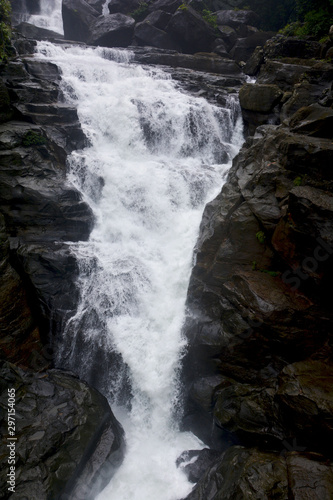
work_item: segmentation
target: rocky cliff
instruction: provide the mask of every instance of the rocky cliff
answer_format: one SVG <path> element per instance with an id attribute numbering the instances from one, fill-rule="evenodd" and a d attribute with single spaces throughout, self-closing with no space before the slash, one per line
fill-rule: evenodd
<path id="1" fill-rule="evenodd" d="M 92 213 L 79 194 L 66 180 L 66 156 L 74 149 L 82 147 L 87 142 L 78 121 L 76 110 L 64 104 L 59 86 L 60 75 L 56 65 L 36 61 L 32 56 L 35 42 L 17 36 L 14 45 L 18 55 L 1 67 L 0 94 L 0 265 L 1 269 L 0 286 L 1 406 L 2 410 L 1 431 L 4 441 L 0 457 L 2 474 L 0 498 L 32 498 L 40 500 L 50 498 L 94 498 L 94 493 L 107 483 L 122 459 L 124 444 L 123 431 L 115 419 L 105 398 L 72 375 L 52 369 L 54 348 L 63 324 L 76 308 L 79 294 L 75 284 L 77 273 L 76 261 L 69 249 L 68 242 L 87 239 L 93 224 Z M 7 445 L 9 432 L 13 428 L 16 438 L 14 451 L 15 488 L 9 490 L 8 478 L 10 450 Z M 15 426 L 10 426 L 9 417 L 14 415 Z M 15 401 L 9 408 L 9 393 Z"/>
<path id="2" fill-rule="evenodd" d="M 333 494 L 331 451 L 333 402 L 332 381 L 332 310 L 329 299 L 333 268 L 332 211 L 333 206 L 332 183 L 333 146 L 332 141 L 333 100 L 332 89 L 333 66 L 327 61 L 309 58 L 309 51 L 320 49 L 315 43 L 289 40 L 279 36 L 268 42 L 264 49 L 258 49 L 248 67 L 256 63 L 257 83 L 244 85 L 239 94 L 249 137 L 234 162 L 227 181 L 219 196 L 206 206 L 195 254 L 195 263 L 190 282 L 187 302 L 189 314 L 185 332 L 189 343 L 184 362 L 184 379 L 186 399 L 184 427 L 193 430 L 214 448 L 227 449 L 208 471 L 188 499 L 260 498 L 280 498 L 331 498 Z"/>

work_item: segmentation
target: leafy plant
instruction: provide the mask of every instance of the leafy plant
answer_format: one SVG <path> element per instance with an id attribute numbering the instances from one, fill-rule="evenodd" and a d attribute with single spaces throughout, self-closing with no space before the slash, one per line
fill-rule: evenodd
<path id="1" fill-rule="evenodd" d="M 186 11 L 188 9 L 188 5 L 186 3 L 182 3 L 178 8 L 178 10 Z"/>
<path id="2" fill-rule="evenodd" d="M 38 146 L 43 145 L 47 142 L 45 137 L 33 131 L 28 131 L 25 135 L 22 140 L 22 145 L 25 147 Z"/>
<path id="3" fill-rule="evenodd" d="M 265 269 L 261 269 L 260 271 L 269 275 L 273 277 L 275 277 L 279 276 L 280 273 L 277 271 L 272 271 Z"/>
<path id="4" fill-rule="evenodd" d="M 212 13 L 210 10 L 206 9 L 205 8 L 202 12 L 202 16 L 205 21 L 215 30 L 219 29 L 218 28 L 217 19 L 217 15 Z"/>
<path id="5" fill-rule="evenodd" d="M 266 239 L 265 233 L 263 231 L 259 231 L 256 233 L 256 237 L 259 242 L 259 243 L 264 244 Z"/>
<path id="6" fill-rule="evenodd" d="M 299 176 L 295 178 L 293 182 L 294 185 L 297 186 L 301 186 L 303 181 L 302 177 Z"/>
<path id="7" fill-rule="evenodd" d="M 11 6 L 9 0 L 0 0 L 0 62 L 5 61 L 7 58 L 10 46 L 11 34 L 11 22 L 10 18 L 11 12 Z"/>
<path id="8" fill-rule="evenodd" d="M 149 6 L 147 2 L 140 2 L 138 8 L 129 14 L 129 16 L 133 17 L 136 21 L 140 21 L 144 19 L 147 16 L 148 12 L 148 8 Z"/>

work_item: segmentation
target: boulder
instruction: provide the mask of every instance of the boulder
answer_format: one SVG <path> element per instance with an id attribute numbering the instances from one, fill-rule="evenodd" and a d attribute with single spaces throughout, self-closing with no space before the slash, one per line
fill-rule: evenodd
<path id="1" fill-rule="evenodd" d="M 254 51 L 251 56 L 250 59 L 247 60 L 246 64 L 243 68 L 244 73 L 249 76 L 256 76 L 259 71 L 261 66 L 264 62 L 264 51 L 262 47 L 258 46 Z"/>
<path id="2" fill-rule="evenodd" d="M 14 28 L 25 37 L 30 38 L 36 40 L 60 40 L 65 37 L 61 34 L 44 28 L 38 27 L 32 24 L 26 22 L 22 22 Z"/>
<path id="3" fill-rule="evenodd" d="M 248 25 L 258 27 L 260 23 L 260 17 L 254 12 L 250 10 L 221 10 L 216 12 L 217 20 L 218 25 L 226 25 L 236 29 L 244 25 Z"/>
<path id="4" fill-rule="evenodd" d="M 15 496 L 19 498 L 58 499 L 66 497 L 77 498 L 92 498 L 107 484 L 123 458 L 124 446 L 123 430 L 115 418 L 106 400 L 101 394 L 70 374 L 56 369 L 38 373 L 28 370 L 23 370 L 10 363 L 2 363 L 0 371 L 1 405 L 8 408 L 8 389 L 14 394 L 15 406 L 15 433 L 16 477 Z M 1 471 L 1 497 L 7 498 L 8 453 L 1 456 L 2 464 Z M 1 422 L 1 435 L 8 435 L 8 422 L 4 418 Z"/>
<path id="5" fill-rule="evenodd" d="M 220 457 L 220 453 L 218 451 L 205 448 L 201 450 L 191 450 L 183 452 L 176 462 L 177 466 L 185 473 L 187 477 L 190 482 L 197 483 L 201 478 L 207 469 Z"/>
<path id="6" fill-rule="evenodd" d="M 77 41 L 86 42 L 90 34 L 90 26 L 96 19 L 99 15 L 99 12 L 84 0 L 62 0 L 62 14 L 64 30 L 64 35 L 65 39 Z"/>
<path id="7" fill-rule="evenodd" d="M 156 10 L 148 15 L 144 20 L 147 23 L 161 30 L 164 30 L 167 24 L 171 18 L 172 16 L 171 14 L 162 10 Z"/>
<path id="8" fill-rule="evenodd" d="M 148 10 L 149 12 L 153 12 L 159 10 L 165 11 L 165 12 L 169 13 L 174 14 L 179 7 L 183 4 L 182 0 L 156 0 L 152 2 L 149 2 Z"/>
<path id="9" fill-rule="evenodd" d="M 242 61 L 245 62 L 249 60 L 257 46 L 264 46 L 267 40 L 272 37 L 272 32 L 256 32 L 245 38 L 238 38 L 230 51 L 230 55 L 238 62 Z"/>
<path id="10" fill-rule="evenodd" d="M 149 45 L 160 48 L 165 49 L 177 50 L 179 47 L 175 42 L 171 36 L 164 31 L 154 26 L 145 20 L 135 26 L 134 36 L 134 40 L 140 45 L 145 46 L 149 46 Z"/>
<path id="11" fill-rule="evenodd" d="M 277 85 L 251 84 L 247 82 L 240 90 L 239 99 L 240 97 L 240 104 L 242 108 L 251 111 L 262 113 L 270 113 L 273 109 L 279 102 L 283 96 L 283 92 L 279 88 Z"/>
<path id="12" fill-rule="evenodd" d="M 185 500 L 231 500 L 235 499 L 244 500 L 270 499 L 274 498 L 282 500 L 286 500 L 291 497 L 300 500 L 305 498 L 314 500 L 320 498 L 329 500 L 333 493 L 332 485 L 333 473 L 333 465 L 322 456 L 312 453 L 302 453 L 293 451 L 282 454 L 263 452 L 254 448 L 246 449 L 238 446 L 231 448 L 207 470 L 203 477 Z"/>
<path id="13" fill-rule="evenodd" d="M 324 107 L 318 104 L 312 104 L 312 105 L 300 108 L 290 119 L 289 125 L 293 132 L 304 134 L 316 137 L 320 137 L 329 139 L 331 135 L 330 131 L 333 127 L 333 110 L 328 107 Z"/>
<path id="14" fill-rule="evenodd" d="M 294 363 L 285 367 L 282 371 L 279 378 L 279 386 L 277 397 L 282 413 L 282 418 L 288 421 L 290 426 L 300 440 L 308 446 L 310 441 L 316 440 L 318 447 L 330 454 L 331 450 L 329 444 L 333 435 L 333 425 L 332 421 L 333 405 L 333 367 L 321 361 L 309 360 Z M 309 432 L 312 436 L 309 440 Z"/>
<path id="15" fill-rule="evenodd" d="M 140 7 L 141 4 L 143 3 L 142 0 L 111 0 L 111 1 L 108 5 L 108 9 L 110 14 L 121 13 L 128 15 L 128 14 L 133 12 Z"/>
<path id="16" fill-rule="evenodd" d="M 265 48 L 265 56 L 271 59 L 284 57 L 305 59 L 320 58 L 321 44 L 316 41 L 300 39 L 295 37 L 288 37 L 281 35 L 277 35 L 268 42 Z"/>
<path id="17" fill-rule="evenodd" d="M 219 35 L 225 43 L 229 51 L 232 48 L 236 41 L 238 37 L 236 32 L 232 27 L 223 25 L 219 25 L 221 26 L 218 26 Z"/>
<path id="18" fill-rule="evenodd" d="M 88 38 L 88 43 L 92 45 L 99 45 L 107 47 L 127 47 L 131 42 L 134 31 L 135 21 L 133 18 L 120 13 L 115 14 L 111 14 L 98 19 L 91 23 L 90 28 L 90 34 Z"/>
<path id="19" fill-rule="evenodd" d="M 175 38 L 175 40 L 185 52 L 192 53 L 200 51 L 210 51 L 213 43 L 216 37 L 212 29 L 195 10 L 190 7 L 185 7 L 187 8 L 177 10 L 170 20 L 166 27 L 166 31 Z"/>

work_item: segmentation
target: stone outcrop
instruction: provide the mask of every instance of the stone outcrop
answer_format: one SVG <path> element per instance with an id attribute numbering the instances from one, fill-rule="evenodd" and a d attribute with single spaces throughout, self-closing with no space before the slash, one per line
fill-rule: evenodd
<path id="1" fill-rule="evenodd" d="M 90 25 L 94 23 L 100 12 L 84 0 L 63 0 L 62 5 L 62 13 L 64 32 L 64 37 L 68 40 L 72 40 L 86 42 L 90 36 Z"/>
<path id="2" fill-rule="evenodd" d="M 256 84 L 245 84 L 240 91 L 240 101 L 249 137 L 233 163 L 228 179 L 221 192 L 205 209 L 195 253 L 195 262 L 188 293 L 188 318 L 185 330 L 189 344 L 184 361 L 183 376 L 186 404 L 183 425 L 194 432 L 216 449 L 227 450 L 208 470 L 187 500 L 239 498 L 330 498 L 332 494 L 332 450 L 328 444 L 332 438 L 333 391 L 332 312 L 327 295 L 332 279 L 333 239 L 332 216 L 333 202 L 331 165 L 333 161 L 332 131 L 332 66 L 330 62 L 308 59 L 309 50 L 317 50 L 315 44 L 303 45 L 303 58 L 277 56 L 277 46 L 284 46 L 280 36 L 255 53 L 258 78 Z M 248 448 L 231 447 L 235 442 Z M 279 58 L 270 60 L 269 53 Z"/>
<path id="3" fill-rule="evenodd" d="M 87 41 L 90 44 L 95 45 L 99 45 L 107 47 L 127 47 L 131 42 L 133 35 L 135 22 L 133 18 L 120 13 L 112 14 L 97 19 L 91 23 L 89 28 L 90 34 Z"/>
<path id="4" fill-rule="evenodd" d="M 240 447 L 232 447 L 208 470 L 186 500 L 227 500 L 238 499 L 255 500 L 259 498 L 268 499 L 274 498 L 282 500 L 311 498 L 312 499 L 322 498 L 329 499 L 333 494 L 333 464 L 327 462 L 323 456 L 317 454 L 290 452 L 281 455 L 274 453 L 262 452 L 254 448 L 247 449 Z"/>
<path id="5" fill-rule="evenodd" d="M 113 415 L 106 400 L 101 394 L 70 374 L 57 370 L 49 370 L 39 373 L 21 369 L 9 363 L 2 363 L 0 370 L 1 406 L 7 409 L 8 399 L 8 390 L 15 391 L 15 455 L 17 459 L 15 473 L 16 479 L 15 494 L 8 496 L 7 486 L 8 454 L 1 454 L 1 484 L 0 497 L 5 498 L 35 498 L 39 500 L 69 498 L 93 499 L 96 493 L 105 486 L 122 460 L 124 449 L 123 431 Z M 7 419 L 1 422 L 1 436 L 8 436 Z"/>

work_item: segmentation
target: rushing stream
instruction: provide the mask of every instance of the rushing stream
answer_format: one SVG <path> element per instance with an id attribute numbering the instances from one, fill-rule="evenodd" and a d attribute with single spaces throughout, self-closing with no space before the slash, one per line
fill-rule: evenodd
<path id="1" fill-rule="evenodd" d="M 237 102 L 231 98 L 227 109 L 214 106 L 201 98 L 195 98 L 181 91 L 168 75 L 160 69 L 145 67 L 131 63 L 131 53 L 124 50 L 59 46 L 39 41 L 36 57 L 56 63 L 62 70 L 62 87 L 66 100 L 77 108 L 82 127 L 89 141 L 89 146 L 83 150 L 73 152 L 69 159 L 69 181 L 79 189 L 95 213 L 96 223 L 89 241 L 71 245 L 79 261 L 81 300 L 77 313 L 68 323 L 58 355 L 58 366 L 71 369 L 96 386 L 107 396 L 126 433 L 127 452 L 123 463 L 110 483 L 98 496 L 97 500 L 176 500 L 186 496 L 192 489 L 185 476 L 175 465 L 176 459 L 184 450 L 201 448 L 202 444 L 190 433 L 180 433 L 177 429 L 177 373 L 184 344 L 181 331 L 185 313 L 185 300 L 192 262 L 192 255 L 205 203 L 219 193 L 232 158 L 239 148 L 242 136 Z"/>

